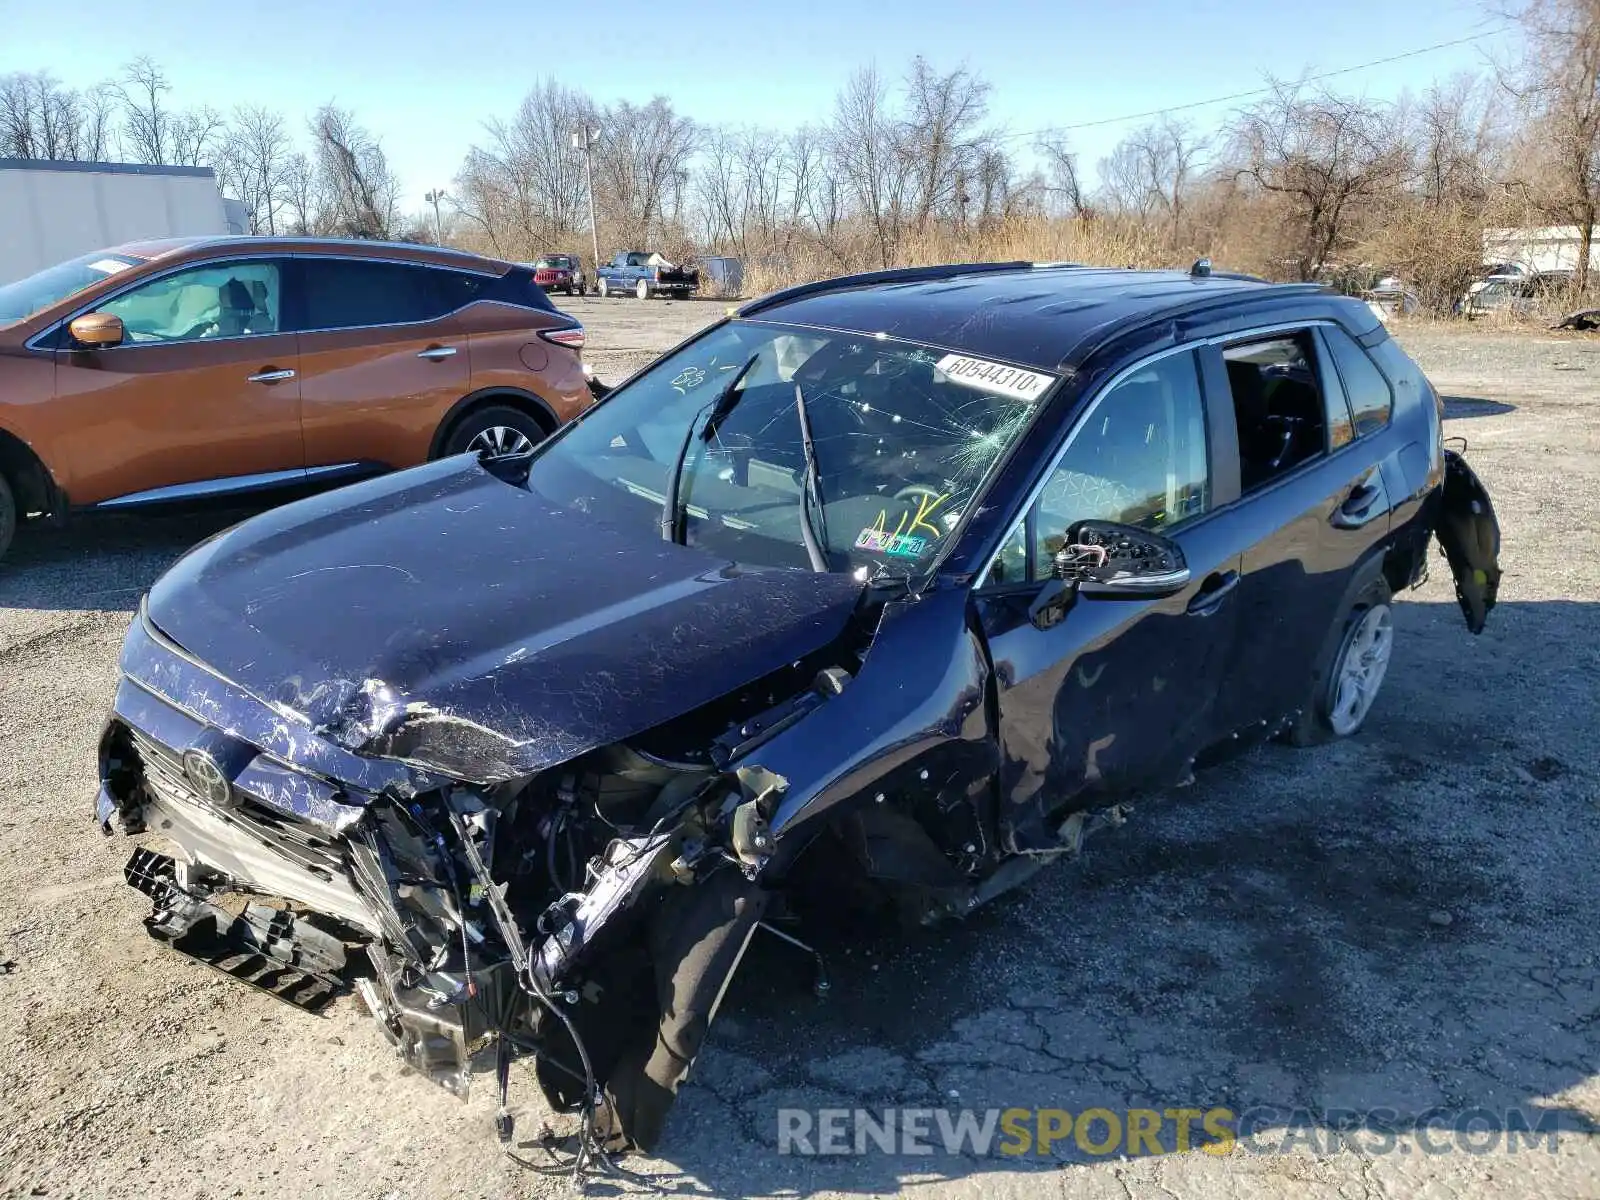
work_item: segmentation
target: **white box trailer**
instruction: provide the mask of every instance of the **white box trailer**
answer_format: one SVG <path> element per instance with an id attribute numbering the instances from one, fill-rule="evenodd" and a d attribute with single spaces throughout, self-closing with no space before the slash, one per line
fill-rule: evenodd
<path id="1" fill-rule="evenodd" d="M 0 159 L 0 285 L 59 262 L 124 242 L 170 237 L 215 235 L 245 231 L 235 228 L 211 168 Z"/>
<path id="2" fill-rule="evenodd" d="M 1582 231 L 1580 226 L 1554 226 L 1550 227 L 1490 228 L 1483 232 L 1484 265 L 1497 267 L 1516 266 L 1524 273 L 1535 274 L 1576 270 L 1582 255 Z M 1592 234 L 1589 258 L 1591 271 L 1600 267 L 1600 228 Z"/>

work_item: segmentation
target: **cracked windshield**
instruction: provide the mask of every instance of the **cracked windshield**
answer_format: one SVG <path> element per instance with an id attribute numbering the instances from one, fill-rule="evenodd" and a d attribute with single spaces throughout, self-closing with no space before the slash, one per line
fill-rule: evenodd
<path id="1" fill-rule="evenodd" d="M 658 364 L 642 379 L 603 404 L 535 461 L 529 485 L 544 498 L 618 524 L 649 524 L 675 540 L 752 564 L 909 576 L 931 565 L 999 459 L 1027 426 L 1054 377 L 881 337 L 868 337 L 733 321 Z"/>

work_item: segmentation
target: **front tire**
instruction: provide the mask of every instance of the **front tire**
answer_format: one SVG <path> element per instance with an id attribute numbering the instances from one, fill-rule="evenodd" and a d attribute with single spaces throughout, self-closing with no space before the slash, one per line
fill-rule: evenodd
<path id="1" fill-rule="evenodd" d="M 597 292 L 599 298 L 604 299 L 608 297 L 609 293 L 607 280 L 603 278 L 598 281 Z"/>
<path id="2" fill-rule="evenodd" d="M 18 513 L 14 494 L 9 480 L 0 473 L 0 558 L 4 557 L 12 543 L 18 523 Z"/>
<path id="3" fill-rule="evenodd" d="M 446 437 L 441 450 L 441 458 L 471 451 L 498 457 L 528 453 L 548 436 L 548 431 L 535 417 L 522 410 L 502 405 L 492 405 L 471 412 L 459 420 Z"/>
<path id="4" fill-rule="evenodd" d="M 1390 590 L 1383 578 L 1377 578 L 1363 590 L 1330 635 L 1316 671 L 1305 708 L 1290 730 L 1290 742 L 1300 746 L 1323 744 L 1355 735 L 1363 727 L 1384 681 L 1392 653 L 1394 634 Z"/>

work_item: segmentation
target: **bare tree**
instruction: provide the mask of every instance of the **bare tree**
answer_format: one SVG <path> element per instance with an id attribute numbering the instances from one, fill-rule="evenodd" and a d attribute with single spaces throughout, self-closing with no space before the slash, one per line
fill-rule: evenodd
<path id="1" fill-rule="evenodd" d="M 89 87 L 83 94 L 80 109 L 80 155 L 83 160 L 101 162 L 111 160 L 117 129 L 117 112 L 118 98 L 114 84 L 102 82 Z"/>
<path id="2" fill-rule="evenodd" d="M 290 141 L 281 115 L 261 106 L 241 106 L 235 110 L 214 160 L 223 187 L 244 203 L 249 214 L 249 233 L 277 235 L 283 212 L 288 203 Z"/>
<path id="3" fill-rule="evenodd" d="M 875 66 L 856 71 L 839 94 L 829 132 L 829 155 L 851 205 L 870 225 L 880 267 L 895 263 L 908 219 L 908 202 L 915 188 L 916 168 L 903 151 L 898 120 L 891 108 L 887 84 Z"/>
<path id="4" fill-rule="evenodd" d="M 1035 144 L 1035 149 L 1044 163 L 1046 173 L 1044 188 L 1053 201 L 1051 207 L 1065 212 L 1070 218 L 1093 215 L 1086 201 L 1078 167 L 1078 158 L 1064 135 L 1052 133 L 1042 136 Z"/>
<path id="5" fill-rule="evenodd" d="M 1186 124 L 1166 118 L 1133 131 L 1116 146 L 1111 155 L 1100 163 L 1101 193 L 1107 208 L 1140 221 L 1163 221 L 1170 245 L 1179 243 L 1186 200 L 1197 175 L 1198 163 L 1207 146 Z"/>
<path id="6" fill-rule="evenodd" d="M 118 91 L 123 107 L 122 134 L 126 156 L 137 162 L 158 165 L 170 163 L 174 148 L 174 115 L 167 106 L 166 97 L 171 89 L 165 74 L 151 58 L 143 56 L 126 66 Z"/>
<path id="7" fill-rule="evenodd" d="M 534 86 L 510 121 L 492 120 L 486 124 L 487 144 L 473 146 L 455 179 L 455 201 L 461 216 L 487 239 L 497 254 L 528 258 L 567 241 L 587 224 L 587 200 L 582 151 L 573 145 L 573 136 L 595 125 L 591 100 L 548 79 Z"/>
<path id="8" fill-rule="evenodd" d="M 672 206 L 675 194 L 681 194 L 690 162 L 698 144 L 699 130 L 693 121 L 676 113 L 669 99 L 659 96 L 641 107 L 624 101 L 604 111 L 600 117 L 601 135 L 594 147 L 596 202 L 615 235 L 632 244 L 647 245 Z"/>
<path id="9" fill-rule="evenodd" d="M 221 114 L 207 105 L 174 114 L 169 123 L 168 129 L 170 141 L 170 164 L 182 166 L 198 166 L 209 165 L 220 150 L 225 121 Z"/>
<path id="10" fill-rule="evenodd" d="M 110 126 L 110 118 L 103 84 L 82 92 L 64 86 L 50 73 L 19 73 L 0 77 L 0 156 L 54 160 L 97 160 L 106 157 Z"/>
<path id="11" fill-rule="evenodd" d="M 1396 184 L 1406 173 L 1405 149 L 1389 115 L 1377 106 L 1322 90 L 1310 92 L 1295 86 L 1279 84 L 1268 98 L 1240 114 L 1232 131 L 1238 166 L 1233 173 L 1282 203 L 1288 253 L 1299 279 L 1314 279 L 1352 237 L 1351 223 L 1362 203 Z"/>
<path id="12" fill-rule="evenodd" d="M 325 209 L 321 202 L 321 191 L 315 167 L 306 154 L 296 152 L 289 155 L 284 164 L 282 179 L 287 227 L 286 232 L 297 235 L 319 235 L 327 232 Z"/>
<path id="13" fill-rule="evenodd" d="M 1528 121 L 1529 160 L 1533 166 L 1531 187 L 1542 208 L 1553 218 L 1577 227 L 1580 245 L 1575 280 L 1580 291 L 1588 289 L 1596 221 L 1600 216 L 1600 3 L 1595 0 L 1526 0 L 1506 11 L 1521 25 L 1523 54 L 1515 68 L 1501 72 L 1501 83 L 1523 103 Z"/>
<path id="14" fill-rule="evenodd" d="M 1496 112 L 1481 78 L 1464 74 L 1429 89 L 1418 103 L 1405 105 L 1397 120 L 1411 143 L 1415 187 L 1425 202 L 1435 207 L 1450 203 L 1482 204 L 1491 189 L 1500 151 Z"/>
<path id="15" fill-rule="evenodd" d="M 912 220 L 920 231 L 937 215 L 963 220 L 971 181 L 985 171 L 984 161 L 994 150 L 980 128 L 986 117 L 990 85 L 964 67 L 940 74 L 921 56 L 914 59 L 905 81 L 906 106 L 900 140 L 900 155 L 915 166 L 915 199 Z M 992 174 L 995 163 L 991 158 L 987 168 Z"/>
<path id="16" fill-rule="evenodd" d="M 316 146 L 318 174 L 334 231 L 347 237 L 389 238 L 396 222 L 398 185 L 380 145 L 365 128 L 359 125 L 350 111 L 328 104 L 319 109 L 310 127 Z"/>

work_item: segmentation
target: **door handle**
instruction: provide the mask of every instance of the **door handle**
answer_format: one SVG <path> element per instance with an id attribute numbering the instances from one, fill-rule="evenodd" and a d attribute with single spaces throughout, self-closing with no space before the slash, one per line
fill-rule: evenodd
<path id="1" fill-rule="evenodd" d="M 417 358 L 433 361 L 438 361 L 457 355 L 457 349 L 449 346 L 434 346 L 418 353 Z"/>
<path id="2" fill-rule="evenodd" d="M 271 384 L 292 379 L 297 375 L 293 369 L 276 369 L 268 367 L 255 374 L 248 376 L 246 381 L 254 383 Z"/>
<path id="3" fill-rule="evenodd" d="M 1373 507 L 1383 494 L 1383 488 L 1379 485 L 1363 482 L 1353 488 L 1333 515 L 1332 522 L 1338 528 L 1353 529 L 1362 527 L 1374 516 Z"/>
<path id="4" fill-rule="evenodd" d="M 1228 594 L 1239 585 L 1241 577 L 1238 571 L 1230 570 L 1223 573 L 1210 575 L 1204 582 L 1200 591 L 1190 602 L 1187 607 L 1187 612 L 1192 615 L 1205 616 L 1217 611 Z"/>
<path id="5" fill-rule="evenodd" d="M 1361 516 L 1365 514 L 1380 493 L 1377 488 L 1364 483 L 1354 488 L 1341 506 L 1341 511 L 1348 516 Z"/>

